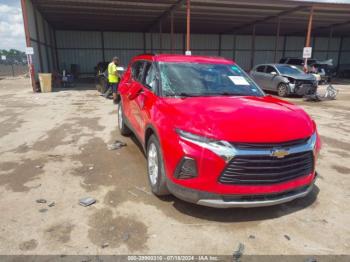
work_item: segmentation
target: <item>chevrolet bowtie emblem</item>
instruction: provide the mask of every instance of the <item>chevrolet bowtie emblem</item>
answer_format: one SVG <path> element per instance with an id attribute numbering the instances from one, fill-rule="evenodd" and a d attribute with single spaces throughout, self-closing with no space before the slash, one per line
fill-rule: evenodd
<path id="1" fill-rule="evenodd" d="M 280 149 L 276 149 L 271 151 L 271 156 L 273 156 L 277 158 L 283 158 L 288 155 L 289 155 L 289 152 L 285 150 Z"/>

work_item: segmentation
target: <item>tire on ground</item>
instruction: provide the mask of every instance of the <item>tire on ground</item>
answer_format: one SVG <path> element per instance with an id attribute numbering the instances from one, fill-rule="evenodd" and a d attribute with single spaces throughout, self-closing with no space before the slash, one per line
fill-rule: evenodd
<path id="1" fill-rule="evenodd" d="M 149 182 L 150 185 L 153 193 L 158 196 L 163 196 L 168 195 L 170 194 L 167 187 L 166 182 L 166 177 L 164 163 L 162 152 L 159 142 L 156 136 L 152 134 L 148 141 L 147 146 L 147 167 Z M 149 169 L 149 151 L 151 144 L 154 144 L 156 148 L 157 152 L 158 160 L 158 175 L 156 184 L 153 185 L 150 178 Z"/>

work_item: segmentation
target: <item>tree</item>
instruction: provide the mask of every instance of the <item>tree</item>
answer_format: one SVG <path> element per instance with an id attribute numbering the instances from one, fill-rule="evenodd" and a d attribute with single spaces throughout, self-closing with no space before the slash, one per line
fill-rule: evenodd
<path id="1" fill-rule="evenodd" d="M 27 58 L 25 53 L 21 51 L 14 49 L 6 50 L 2 49 L 4 50 L 0 50 L 0 56 L 6 56 L 6 60 L 4 60 L 0 59 L 0 63 L 5 64 L 26 64 L 26 62 Z"/>

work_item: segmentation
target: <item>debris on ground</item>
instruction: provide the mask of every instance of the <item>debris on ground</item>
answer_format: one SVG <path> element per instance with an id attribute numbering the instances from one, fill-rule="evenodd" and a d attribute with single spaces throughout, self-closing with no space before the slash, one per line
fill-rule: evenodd
<path id="1" fill-rule="evenodd" d="M 79 204 L 86 207 L 87 206 L 89 206 L 97 202 L 96 201 L 95 199 L 90 197 L 85 197 L 87 198 L 83 198 L 79 200 Z"/>
<path id="2" fill-rule="evenodd" d="M 284 235 L 284 236 L 289 242 L 291 239 L 288 235 Z"/>
<path id="3" fill-rule="evenodd" d="M 42 169 L 43 166 L 41 165 L 36 165 L 35 167 L 38 169 Z"/>
<path id="4" fill-rule="evenodd" d="M 103 248 L 105 248 L 109 246 L 109 243 L 105 242 L 107 243 L 104 243 L 100 246 Z"/>
<path id="5" fill-rule="evenodd" d="M 131 191 L 128 191 L 128 193 L 136 197 L 138 197 L 138 195 Z"/>
<path id="6" fill-rule="evenodd" d="M 141 187 L 143 188 L 136 186 L 135 185 L 135 189 L 136 189 L 149 195 L 152 195 L 152 193 L 146 190 L 145 187 Z"/>
<path id="7" fill-rule="evenodd" d="M 47 203 L 47 200 L 43 199 L 37 199 L 36 202 L 42 204 Z"/>
<path id="8" fill-rule="evenodd" d="M 123 147 L 127 146 L 127 144 L 121 141 L 117 140 L 112 144 L 108 145 L 108 150 L 117 150 Z"/>
<path id="9" fill-rule="evenodd" d="M 249 237 L 247 238 L 251 239 L 255 239 L 255 236 L 253 235 L 249 235 Z"/>
<path id="10" fill-rule="evenodd" d="M 316 262 L 318 261 L 314 258 L 308 258 L 308 259 L 304 261 L 306 262 Z"/>
<path id="11" fill-rule="evenodd" d="M 50 202 L 52 203 L 48 204 L 48 207 L 54 207 L 55 206 L 55 202 Z"/>
<path id="12" fill-rule="evenodd" d="M 239 242 L 237 249 L 234 251 L 233 256 L 233 261 L 240 261 L 240 259 L 243 255 L 244 250 L 245 248 L 244 244 L 240 243 Z"/>
<path id="13" fill-rule="evenodd" d="M 129 238 L 129 233 L 124 233 L 122 236 L 122 240 L 125 241 L 127 241 Z"/>
<path id="14" fill-rule="evenodd" d="M 39 209 L 40 214 L 41 213 L 44 213 L 48 211 L 48 209 L 44 208 L 43 209 Z"/>
<path id="15" fill-rule="evenodd" d="M 94 168 L 94 166 L 90 166 L 89 169 L 89 170 L 93 170 Z"/>

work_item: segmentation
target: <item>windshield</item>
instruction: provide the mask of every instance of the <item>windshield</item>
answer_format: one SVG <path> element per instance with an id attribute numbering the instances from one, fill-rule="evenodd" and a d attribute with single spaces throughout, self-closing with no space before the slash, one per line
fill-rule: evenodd
<path id="1" fill-rule="evenodd" d="M 162 90 L 164 96 L 215 96 L 220 95 L 235 96 L 263 96 L 264 94 L 256 84 L 249 77 L 243 70 L 236 65 L 220 64 L 215 64 L 166 62 L 160 62 L 159 64 Z"/>
<path id="2" fill-rule="evenodd" d="M 276 65 L 277 68 L 279 72 L 283 75 L 292 75 L 301 74 L 304 72 L 295 66 L 281 65 Z"/>

